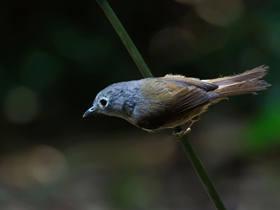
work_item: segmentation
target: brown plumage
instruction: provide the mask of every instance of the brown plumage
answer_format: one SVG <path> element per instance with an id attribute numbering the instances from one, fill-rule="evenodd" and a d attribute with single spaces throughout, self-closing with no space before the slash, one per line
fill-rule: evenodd
<path id="1" fill-rule="evenodd" d="M 219 93 L 220 97 L 226 97 L 245 94 L 251 93 L 255 95 L 257 91 L 260 91 L 265 89 L 271 85 L 267 83 L 267 82 L 263 80 L 258 80 L 260 79 L 266 75 L 268 71 L 269 66 L 261 66 L 248 71 L 247 71 L 243 73 L 231 76 L 225 77 L 209 80 L 203 80 L 206 82 L 217 85 L 220 87 L 216 90 L 213 92 Z"/>

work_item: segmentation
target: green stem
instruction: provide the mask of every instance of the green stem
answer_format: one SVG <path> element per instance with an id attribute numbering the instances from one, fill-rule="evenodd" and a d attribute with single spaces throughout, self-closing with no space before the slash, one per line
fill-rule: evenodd
<path id="1" fill-rule="evenodd" d="M 142 57 L 126 31 L 114 12 L 106 0 L 97 0 L 98 3 L 106 15 L 116 31 L 125 46 L 136 64 L 140 71 L 144 78 L 145 77 L 153 77 L 152 73 L 151 72 Z"/>
<path id="2" fill-rule="evenodd" d="M 183 136 L 180 140 L 180 142 L 189 158 L 197 173 L 204 187 L 211 199 L 214 204 L 218 210 L 226 210 L 225 206 L 224 205 L 215 188 L 206 172 L 206 171 L 199 158 L 195 150 L 186 136 Z M 182 128 L 178 127 L 176 129 L 177 132 L 180 132 Z"/>
<path id="3" fill-rule="evenodd" d="M 97 1 L 105 13 L 108 18 L 121 39 L 143 76 L 144 77 L 152 77 L 152 74 L 146 64 L 141 55 L 137 49 L 124 28 L 115 14 L 106 0 L 97 0 Z M 185 135 L 180 141 L 192 164 L 196 171 L 208 194 L 212 200 L 217 210 L 224 210 L 226 209 L 219 196 L 215 188 L 207 174 L 200 160 L 191 144 Z M 178 127 L 174 129 L 179 132 L 182 128 Z"/>

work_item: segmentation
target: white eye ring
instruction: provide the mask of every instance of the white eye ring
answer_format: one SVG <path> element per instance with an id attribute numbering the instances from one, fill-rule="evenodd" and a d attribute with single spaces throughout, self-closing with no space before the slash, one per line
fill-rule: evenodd
<path id="1" fill-rule="evenodd" d="M 99 100 L 99 104 L 102 108 L 107 106 L 108 104 L 108 99 L 106 98 L 102 98 Z"/>

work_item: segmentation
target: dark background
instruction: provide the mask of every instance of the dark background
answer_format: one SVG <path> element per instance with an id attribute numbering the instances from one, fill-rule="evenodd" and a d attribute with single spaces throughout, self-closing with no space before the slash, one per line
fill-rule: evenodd
<path id="1" fill-rule="evenodd" d="M 1 100 L 0 125 L 0 210 L 55 209 L 59 210 L 148 209 L 173 210 L 188 209 L 197 210 L 214 208 L 181 146 L 175 141 L 171 130 L 151 134 L 135 127 L 121 119 L 104 116 L 82 118 L 83 114 L 90 106 L 97 93 L 102 89 L 115 82 L 140 79 L 141 75 L 97 2 L 88 0 L 76 1 L 53 0 L 45 1 L 0 1 L 0 96 Z M 216 187 L 228 209 L 280 209 L 280 137 L 280 85 L 280 2 L 271 0 L 233 0 L 229 1 L 215 0 L 152 0 L 109 1 L 155 76 L 162 76 L 168 73 L 179 74 L 205 79 L 234 74 L 265 64 L 271 67 L 266 79 L 272 86 L 257 96 L 249 95 L 235 97 L 211 107 L 193 127 L 189 136 Z"/>

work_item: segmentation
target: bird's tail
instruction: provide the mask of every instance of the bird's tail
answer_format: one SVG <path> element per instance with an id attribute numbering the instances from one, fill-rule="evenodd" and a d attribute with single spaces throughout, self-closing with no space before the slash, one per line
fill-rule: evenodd
<path id="1" fill-rule="evenodd" d="M 257 91 L 259 91 L 263 90 L 270 86 L 270 84 L 263 80 L 258 80 L 260 79 L 266 75 L 268 71 L 269 66 L 262 66 L 249 70 L 243 73 L 231 76 L 219 78 L 217 79 L 207 80 L 207 82 L 218 85 L 219 87 L 213 91 L 217 93 L 221 96 L 218 98 L 226 98 L 226 97 L 239 95 L 251 93 L 255 95 Z"/>

